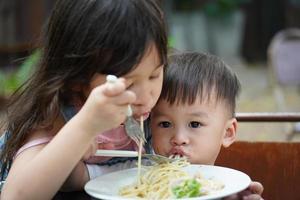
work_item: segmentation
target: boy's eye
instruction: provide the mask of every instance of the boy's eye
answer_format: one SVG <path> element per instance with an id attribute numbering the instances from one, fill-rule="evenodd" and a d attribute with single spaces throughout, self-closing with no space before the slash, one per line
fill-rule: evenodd
<path id="1" fill-rule="evenodd" d="M 189 123 L 189 127 L 192 128 L 199 128 L 201 125 L 201 123 L 196 121 L 193 121 Z"/>
<path id="2" fill-rule="evenodd" d="M 159 123 L 159 127 L 163 128 L 167 128 L 171 127 L 171 123 L 166 121 L 161 122 Z"/>

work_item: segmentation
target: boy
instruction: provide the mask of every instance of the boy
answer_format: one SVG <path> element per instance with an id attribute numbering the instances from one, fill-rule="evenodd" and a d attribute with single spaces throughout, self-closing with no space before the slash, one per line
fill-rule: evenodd
<path id="1" fill-rule="evenodd" d="M 227 67 L 225 63 L 215 56 L 206 54 L 189 52 L 170 56 L 169 65 L 165 74 L 164 79 L 162 92 L 158 102 L 152 111 L 151 116 L 151 122 L 152 142 L 155 153 L 166 156 L 175 155 L 186 156 L 189 162 L 196 164 L 204 164 L 213 165 L 219 153 L 221 146 L 228 147 L 235 141 L 237 125 L 237 121 L 235 117 L 235 112 L 236 98 L 240 91 L 240 84 L 235 74 Z M 244 197 L 244 199 L 261 199 L 260 195 L 263 189 L 260 183 L 252 182 L 248 190 L 229 198 L 238 199 Z"/>
<path id="2" fill-rule="evenodd" d="M 237 78 L 221 60 L 214 56 L 198 53 L 184 53 L 170 56 L 169 64 L 164 75 L 163 89 L 159 100 L 153 109 L 151 115 L 152 146 L 155 153 L 167 156 L 176 154 L 187 157 L 189 162 L 196 164 L 206 164 L 213 165 L 220 150 L 221 146 L 228 147 L 234 142 L 236 133 L 237 122 L 234 116 L 235 104 L 235 100 L 240 90 L 240 84 Z M 137 162 L 128 160 L 128 162 L 123 162 L 112 165 L 104 165 L 100 166 L 96 164 L 88 165 L 90 179 L 110 172 L 135 167 Z M 260 195 L 263 189 L 259 183 L 252 182 L 248 190 L 242 192 L 236 195 L 231 196 L 227 199 L 250 199 L 252 200 L 261 199 Z M 146 127 L 145 131 L 149 131 Z"/>

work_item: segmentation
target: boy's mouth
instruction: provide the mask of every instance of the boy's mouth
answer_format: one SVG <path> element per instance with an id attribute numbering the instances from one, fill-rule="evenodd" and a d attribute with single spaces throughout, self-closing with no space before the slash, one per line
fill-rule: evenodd
<path id="1" fill-rule="evenodd" d="M 172 156 L 177 157 L 188 157 L 188 155 L 180 148 L 172 148 L 168 155 L 174 157 Z"/>

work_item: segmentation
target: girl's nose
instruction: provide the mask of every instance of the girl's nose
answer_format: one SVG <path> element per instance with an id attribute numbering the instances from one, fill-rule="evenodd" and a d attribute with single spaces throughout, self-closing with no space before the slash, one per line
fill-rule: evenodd
<path id="1" fill-rule="evenodd" d="M 134 91 L 136 94 L 137 98 L 135 104 L 134 102 L 134 106 L 138 107 L 145 106 L 152 104 L 154 98 L 152 94 L 152 88 L 147 86 L 147 84 L 144 84 L 142 85 Z"/>
<path id="2" fill-rule="evenodd" d="M 182 130 L 178 130 L 178 132 L 177 130 L 175 134 L 174 132 L 172 139 L 171 137 L 171 144 L 175 146 L 187 145 L 189 143 L 189 139 L 186 133 Z"/>
<path id="3" fill-rule="evenodd" d="M 135 103 L 133 105 L 137 107 L 140 107 L 145 106 L 152 103 L 153 100 L 152 99 L 151 95 L 146 94 L 148 93 L 145 93 L 141 94 L 137 94 L 137 98 Z"/>

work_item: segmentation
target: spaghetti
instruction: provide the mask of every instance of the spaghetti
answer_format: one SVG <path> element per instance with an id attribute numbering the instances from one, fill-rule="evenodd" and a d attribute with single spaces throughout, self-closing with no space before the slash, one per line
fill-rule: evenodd
<path id="1" fill-rule="evenodd" d="M 181 168 L 188 165 L 187 161 L 183 160 L 178 160 L 178 161 L 151 166 L 143 166 L 146 170 L 145 174 L 140 177 L 140 183 L 126 186 L 120 190 L 120 195 L 129 198 L 137 198 L 154 199 L 152 200 L 159 199 L 167 199 L 172 196 L 171 192 L 169 188 L 171 181 L 184 177 L 188 178 L 189 177 L 188 173 L 184 172 Z"/>
<path id="2" fill-rule="evenodd" d="M 124 197 L 131 198 L 136 198 L 156 200 L 165 199 L 183 198 L 196 197 L 205 195 L 213 193 L 224 188 L 224 184 L 216 180 L 208 179 L 203 178 L 200 173 L 196 174 L 192 177 L 186 172 L 182 168 L 190 164 L 185 160 L 181 159 L 170 163 L 159 164 L 152 166 L 143 166 L 145 173 L 140 178 L 139 183 L 135 183 L 124 187 L 119 190 L 119 194 Z"/>
<path id="3" fill-rule="evenodd" d="M 138 157 L 138 185 L 140 185 L 140 178 L 141 176 L 140 177 L 141 171 L 141 162 L 142 158 L 141 160 L 142 155 L 143 141 L 141 138 L 139 142 Z M 140 121 L 140 127 L 143 133 L 144 133 L 144 125 L 143 120 L 144 122 L 143 116 L 141 116 Z"/>

